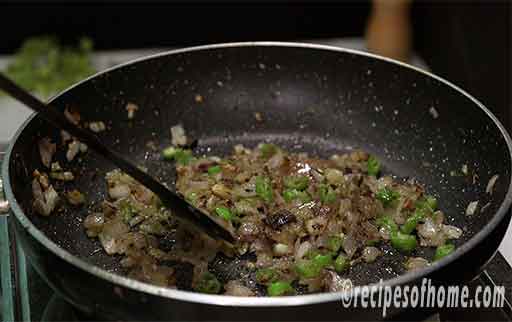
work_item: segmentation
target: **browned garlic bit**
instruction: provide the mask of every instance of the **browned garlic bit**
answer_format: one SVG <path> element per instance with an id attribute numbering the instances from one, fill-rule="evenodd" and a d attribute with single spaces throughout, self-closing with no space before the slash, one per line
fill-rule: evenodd
<path id="1" fill-rule="evenodd" d="M 74 190 L 67 192 L 66 195 L 67 198 L 69 203 L 75 206 L 83 205 L 85 202 L 85 196 L 79 191 L 75 189 Z"/>
<path id="2" fill-rule="evenodd" d="M 127 113 L 127 118 L 130 120 L 134 119 L 135 116 L 135 112 L 138 111 L 139 107 L 136 104 L 128 102 L 125 108 L 128 114 Z"/>

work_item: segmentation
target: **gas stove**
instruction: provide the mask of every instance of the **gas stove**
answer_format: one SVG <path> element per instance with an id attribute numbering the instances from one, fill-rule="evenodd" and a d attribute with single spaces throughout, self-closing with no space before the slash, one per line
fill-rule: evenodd
<path id="1" fill-rule="evenodd" d="M 15 219 L 8 216 L 0 216 L 0 254 L 2 321 L 72 321 L 95 320 L 95 316 L 86 316 L 64 300 L 49 287 L 44 280 L 26 260 L 25 255 L 19 246 L 13 233 L 9 228 L 9 222 Z M 507 236 L 493 259 L 479 277 L 469 284 L 470 288 L 481 286 L 492 286 L 497 285 L 504 286 L 506 290 L 504 308 L 472 310 L 456 309 L 452 308 L 438 312 L 429 317 L 427 321 L 512 321 L 512 259 L 512 231 Z M 0 122 L 0 162 L 8 141 L 14 131 L 29 115 L 28 109 L 24 110 L 10 102 L 10 107 L 0 106 L 3 110 Z M 94 59 L 95 67 L 99 70 L 136 58 L 163 50 L 154 50 L 111 52 L 97 54 Z M 319 43 L 358 49 L 364 49 L 362 39 L 344 39 L 342 40 L 326 40 Z M 415 57 L 411 63 L 422 68 L 427 68 L 421 59 Z M 0 58 L 0 70 L 7 61 Z"/>

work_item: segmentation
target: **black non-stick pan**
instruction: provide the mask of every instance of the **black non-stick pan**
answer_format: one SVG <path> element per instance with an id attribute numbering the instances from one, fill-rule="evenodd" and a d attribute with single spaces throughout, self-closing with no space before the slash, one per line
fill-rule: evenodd
<path id="1" fill-rule="evenodd" d="M 424 277 L 432 278 L 435 283 L 459 283 L 474 278 L 496 251 L 510 220 L 511 142 L 503 127 L 483 105 L 459 88 L 435 76 L 401 63 L 362 53 L 336 48 L 303 44 L 269 43 L 242 43 L 199 47 L 169 52 L 126 64 L 99 74 L 73 87 L 54 98 L 53 102 L 63 109 L 67 106 L 78 108 L 85 121 L 105 121 L 109 130 L 98 134 L 105 143 L 135 160 L 164 182 L 172 184 L 175 178 L 174 165 L 161 161 L 160 153 L 149 150 L 147 143 L 152 140 L 160 149 L 170 144 L 170 127 L 181 122 L 189 135 L 199 141 L 194 153 L 226 155 L 238 142 L 251 147 L 262 141 L 272 142 L 292 151 L 304 151 L 324 157 L 357 148 L 376 155 L 383 163 L 385 172 L 401 177 L 413 177 L 426 185 L 428 192 L 437 196 L 449 222 L 463 228 L 464 233 L 453 254 L 424 270 L 400 276 L 402 255 L 386 256 L 374 263 L 356 266 L 348 274 L 355 284 L 368 284 L 383 280 L 390 286 L 417 283 Z M 87 237 L 81 223 L 93 206 L 82 208 L 67 207 L 50 217 L 37 216 L 31 208 L 31 173 L 42 166 L 36 146 L 39 138 L 49 135 L 59 142 L 59 132 L 35 115 L 22 126 L 11 143 L 3 169 L 6 191 L 15 219 L 13 225 L 27 255 L 40 274 L 66 299 L 85 312 L 112 319 L 217 320 L 333 320 L 376 317 L 378 310 L 344 309 L 339 302 L 340 294 L 317 294 L 278 298 L 242 298 L 208 295 L 151 286 L 122 276 L 118 258 L 105 255 L 98 242 Z M 70 165 L 78 179 L 57 187 L 66 190 L 76 187 L 87 194 L 89 201 L 96 204 L 105 198 L 105 173 L 113 169 L 112 164 L 89 152 Z M 128 101 L 137 104 L 139 109 L 134 120 L 129 120 L 125 108 Z M 478 199 L 480 210 L 470 217 L 465 214 L 466 205 Z M 486 191 L 488 181 L 494 174 L 499 176 L 491 194 Z M 471 176 L 450 176 L 465 165 L 469 168 Z M 57 157 L 63 158 L 65 148 L 60 147 Z M 263 121 L 256 120 L 255 112 L 260 112 Z"/>

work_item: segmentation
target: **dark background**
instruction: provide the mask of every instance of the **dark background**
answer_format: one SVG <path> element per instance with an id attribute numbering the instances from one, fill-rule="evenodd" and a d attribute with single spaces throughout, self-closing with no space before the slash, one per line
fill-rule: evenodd
<path id="1" fill-rule="evenodd" d="M 320 3 L 311 1 L 299 3 L 272 3 L 266 2 L 246 4 L 235 3 L 191 2 L 178 4 L 158 2 L 149 4 L 144 1 L 123 3 L 111 0 L 102 2 L 74 4 L 37 2 L 0 4 L 1 19 L 0 24 L 0 54 L 12 53 L 26 37 L 41 34 L 54 34 L 65 42 L 71 42 L 81 35 L 87 35 L 93 39 L 96 48 L 101 49 L 183 46 L 219 42 L 250 40 L 292 40 L 322 38 L 363 36 L 370 7 L 370 1 L 345 2 L 335 1 Z M 457 84 L 484 102 L 509 128 L 512 123 L 510 109 L 510 1 L 415 1 L 412 8 L 412 17 L 415 49 L 435 73 Z"/>

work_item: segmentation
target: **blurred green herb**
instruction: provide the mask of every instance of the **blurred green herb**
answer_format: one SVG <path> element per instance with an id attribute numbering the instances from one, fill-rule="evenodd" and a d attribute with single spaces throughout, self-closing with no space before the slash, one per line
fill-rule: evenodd
<path id="1" fill-rule="evenodd" d="M 41 36 L 27 39 L 16 53 L 8 65 L 5 73 L 14 81 L 26 89 L 42 96 L 46 98 L 89 76 L 95 72 L 92 66 L 91 58 L 91 54 L 93 46 L 92 41 L 88 38 L 81 38 L 77 47 L 69 47 L 61 46 L 55 38 L 47 36 Z"/>

